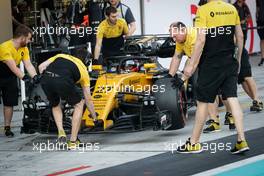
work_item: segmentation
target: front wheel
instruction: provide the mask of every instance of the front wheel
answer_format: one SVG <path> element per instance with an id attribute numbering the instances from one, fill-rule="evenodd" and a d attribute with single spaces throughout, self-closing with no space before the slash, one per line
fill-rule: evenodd
<path id="1" fill-rule="evenodd" d="M 187 113 L 187 100 L 184 88 L 180 90 L 180 89 L 172 87 L 172 82 L 173 78 L 162 78 L 164 79 L 160 79 L 155 82 L 155 85 L 159 87 L 164 87 L 164 91 L 153 92 L 154 96 L 155 96 L 157 105 L 158 107 L 161 111 L 166 110 L 170 112 L 171 116 L 171 127 L 167 129 L 170 130 L 175 130 L 183 128 L 185 125 L 185 121 Z"/>

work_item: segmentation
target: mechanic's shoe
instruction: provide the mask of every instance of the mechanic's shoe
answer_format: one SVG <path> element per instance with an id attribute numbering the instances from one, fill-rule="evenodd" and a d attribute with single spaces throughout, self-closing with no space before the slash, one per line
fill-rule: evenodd
<path id="1" fill-rule="evenodd" d="M 233 118 L 232 113 L 228 112 L 226 112 L 225 117 L 224 125 L 229 125 L 229 118 Z"/>
<path id="2" fill-rule="evenodd" d="M 85 146 L 83 144 L 79 139 L 78 137 L 76 141 L 69 141 L 67 142 L 68 146 L 68 150 L 75 150 L 79 148 Z"/>
<path id="3" fill-rule="evenodd" d="M 214 122 L 215 122 L 212 118 L 206 121 L 206 125 L 209 125 L 213 123 Z M 218 114 L 217 116 L 217 122 L 219 122 L 220 121 L 219 116 Z"/>
<path id="4" fill-rule="evenodd" d="M 258 66 L 262 66 L 264 62 L 264 58 L 263 58 L 260 60 L 260 64 L 259 62 Z"/>
<path id="5" fill-rule="evenodd" d="M 183 154 L 192 153 L 201 153 L 203 151 L 202 147 L 200 143 L 197 143 L 192 145 L 190 141 L 190 138 L 189 138 L 184 145 L 181 146 L 177 148 L 177 152 L 180 153 L 185 153 Z"/>
<path id="6" fill-rule="evenodd" d="M 263 109 L 264 107 L 263 102 L 259 102 L 260 107 Z"/>
<path id="7" fill-rule="evenodd" d="M 235 124 L 234 123 L 230 123 L 232 124 L 229 124 L 229 129 L 230 131 L 234 131 L 236 128 Z"/>
<path id="8" fill-rule="evenodd" d="M 214 123 L 211 123 L 208 127 L 203 130 L 203 133 L 208 133 L 221 131 L 220 128 L 220 124 L 216 122 L 212 122 Z"/>
<path id="9" fill-rule="evenodd" d="M 252 102 L 252 106 L 250 107 L 250 111 L 254 111 L 259 112 L 263 110 L 263 103 L 261 102 L 259 102 L 255 100 Z"/>
<path id="10" fill-rule="evenodd" d="M 241 142 L 236 142 L 235 146 L 231 151 L 232 154 L 239 154 L 243 153 L 247 151 L 249 151 L 249 147 L 246 141 L 239 141 Z"/>
<path id="11" fill-rule="evenodd" d="M 231 115 L 229 118 L 229 130 L 232 131 L 236 129 L 234 119 L 235 118 Z"/>
<path id="12" fill-rule="evenodd" d="M 58 136 L 58 138 L 56 142 L 60 144 L 58 145 L 63 145 L 67 143 L 67 137 L 64 131 L 65 130 L 61 130 L 57 133 L 59 133 Z"/>
<path id="13" fill-rule="evenodd" d="M 206 125 L 210 125 L 215 121 L 212 119 L 210 119 L 206 121 Z"/>
<path id="14" fill-rule="evenodd" d="M 11 130 L 10 126 L 5 126 L 4 131 L 5 129 L 5 136 L 9 138 L 15 137 L 14 136 L 14 134 Z"/>
<path id="15" fill-rule="evenodd" d="M 67 143 L 67 137 L 65 136 L 59 136 L 56 142 L 60 145 L 63 145 Z"/>
<path id="16" fill-rule="evenodd" d="M 263 102 L 259 102 L 259 105 L 263 111 L 264 105 L 263 107 Z"/>

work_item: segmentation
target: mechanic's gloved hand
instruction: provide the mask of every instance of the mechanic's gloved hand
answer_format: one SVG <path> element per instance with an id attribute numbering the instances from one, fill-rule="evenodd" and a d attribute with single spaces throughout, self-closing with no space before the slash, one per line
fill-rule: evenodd
<path id="1" fill-rule="evenodd" d="M 184 83 L 184 81 L 180 78 L 177 76 L 179 75 L 175 75 L 173 80 L 170 82 L 172 82 L 172 86 L 173 88 L 177 88 L 181 89 Z"/>
<path id="2" fill-rule="evenodd" d="M 89 58 L 88 60 L 85 64 L 87 67 L 90 66 L 90 65 L 92 62 L 91 58 L 90 60 Z"/>
<path id="3" fill-rule="evenodd" d="M 31 82 L 31 77 L 27 75 L 24 75 L 22 79 L 24 82 Z"/>
<path id="4" fill-rule="evenodd" d="M 98 115 L 100 115 L 96 112 L 95 111 L 96 117 L 96 119 L 93 118 L 91 113 L 90 115 L 89 113 L 89 118 L 93 119 L 95 121 L 99 120 L 98 119 Z"/>
<path id="5" fill-rule="evenodd" d="M 100 65 L 98 59 L 93 59 L 92 61 L 92 65 Z"/>
<path id="6" fill-rule="evenodd" d="M 93 119 L 94 125 L 95 125 L 96 127 L 103 126 L 103 120 L 102 119 L 98 119 L 98 114 L 96 111 L 96 119 L 94 119 L 92 118 L 91 114 L 88 116 L 92 119 Z"/>
<path id="7" fill-rule="evenodd" d="M 35 75 L 32 80 L 33 82 L 33 84 L 39 84 L 40 83 L 41 75 Z"/>

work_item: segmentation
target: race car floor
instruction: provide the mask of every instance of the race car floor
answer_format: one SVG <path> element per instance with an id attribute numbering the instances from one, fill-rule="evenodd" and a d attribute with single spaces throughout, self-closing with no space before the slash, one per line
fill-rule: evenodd
<path id="1" fill-rule="evenodd" d="M 239 86 L 239 99 L 244 111 L 244 119 L 246 134 L 251 150 L 247 153 L 243 155 L 231 155 L 229 150 L 233 146 L 236 139 L 236 132 L 229 131 L 228 126 L 221 125 L 221 132 L 209 134 L 202 134 L 201 141 L 203 144 L 204 152 L 200 154 L 183 155 L 175 152 L 177 146 L 182 145 L 190 135 L 193 127 L 195 109 L 192 109 L 189 113 L 188 123 L 184 129 L 173 131 L 154 131 L 150 129 L 145 131 L 126 133 L 110 133 L 106 132 L 98 134 L 84 134 L 80 135 L 80 139 L 86 144 L 86 148 L 80 148 L 75 151 L 68 151 L 62 150 L 53 145 L 57 135 L 37 134 L 20 134 L 20 129 L 23 113 L 16 107 L 17 111 L 14 114 L 13 123 L 13 127 L 15 134 L 15 138 L 6 138 L 3 133 L 3 124 L 2 105 L 0 105 L 0 123 L 1 127 L 0 134 L 0 175 L 59 175 L 87 175 L 123 176 L 134 175 L 138 176 L 171 175 L 215 175 L 219 176 L 242 175 L 264 175 L 264 112 L 257 113 L 248 111 L 252 101 Z M 252 56 L 253 74 L 258 86 L 260 96 L 264 101 L 264 78 L 263 80 L 264 67 L 257 67 L 256 65 L 259 60 L 258 56 Z M 223 124 L 225 111 L 220 107 L 220 112 L 221 124 Z"/>

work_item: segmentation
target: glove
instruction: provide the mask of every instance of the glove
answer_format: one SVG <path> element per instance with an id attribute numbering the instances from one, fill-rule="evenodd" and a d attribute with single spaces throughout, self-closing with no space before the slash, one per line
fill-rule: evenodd
<path id="1" fill-rule="evenodd" d="M 26 75 L 24 75 L 22 79 L 24 82 L 30 82 L 31 80 L 30 76 Z"/>
<path id="2" fill-rule="evenodd" d="M 103 120 L 102 119 L 98 119 L 98 114 L 99 113 L 95 112 L 96 116 L 96 119 L 94 119 L 92 117 L 91 113 L 89 116 L 92 120 L 93 119 L 94 124 L 97 128 L 98 127 L 103 126 Z"/>
<path id="3" fill-rule="evenodd" d="M 39 84 L 40 83 L 41 75 L 35 75 L 32 80 L 33 82 L 33 84 Z"/>
<path id="4" fill-rule="evenodd" d="M 98 59 L 92 59 L 92 65 L 98 65 Z"/>
<path id="5" fill-rule="evenodd" d="M 95 121 L 99 120 L 98 119 L 97 116 L 98 118 L 98 114 L 99 113 L 95 112 L 96 115 L 96 119 L 94 119 L 93 118 L 91 114 L 89 114 L 89 118 L 90 118 L 94 120 Z"/>
<path id="6" fill-rule="evenodd" d="M 92 62 L 91 59 L 88 59 L 87 63 L 86 61 L 85 63 L 86 67 L 90 66 L 91 62 Z"/>
<path id="7" fill-rule="evenodd" d="M 184 81 L 182 79 L 177 76 L 179 75 L 175 75 L 174 79 L 170 82 L 172 82 L 172 86 L 173 88 L 177 88 L 181 89 L 184 83 Z"/>
<path id="8" fill-rule="evenodd" d="M 98 59 L 93 59 L 92 61 L 92 65 L 100 65 L 98 61 Z"/>

